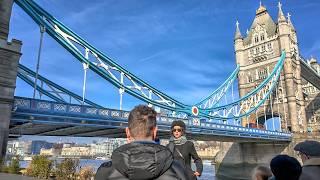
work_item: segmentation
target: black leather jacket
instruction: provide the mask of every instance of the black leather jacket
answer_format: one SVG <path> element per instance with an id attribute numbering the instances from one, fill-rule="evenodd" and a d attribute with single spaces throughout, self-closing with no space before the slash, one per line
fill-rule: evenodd
<path id="1" fill-rule="evenodd" d="M 186 172 L 180 163 L 173 160 L 172 152 L 166 147 L 152 142 L 133 142 L 128 144 L 127 144 L 120 147 L 115 150 L 112 155 L 112 161 L 104 163 L 99 167 L 95 176 L 95 180 L 149 180 L 153 179 L 160 180 L 188 180 Z"/>

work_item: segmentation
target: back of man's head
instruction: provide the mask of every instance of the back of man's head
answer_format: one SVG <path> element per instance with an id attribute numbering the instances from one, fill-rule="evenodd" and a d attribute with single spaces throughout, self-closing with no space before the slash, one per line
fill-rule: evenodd
<path id="1" fill-rule="evenodd" d="M 274 175 L 276 180 L 298 180 L 300 175 L 302 171 L 302 168 L 298 160 L 290 156 L 286 155 L 278 155 L 272 159 L 270 163 L 270 167 L 272 172 Z"/>
<path id="2" fill-rule="evenodd" d="M 130 112 L 128 120 L 128 127 L 130 132 L 130 136 L 134 138 L 145 138 L 150 137 L 154 135 L 153 132 L 156 127 L 156 118 L 157 114 L 155 110 L 145 105 L 138 105 Z"/>

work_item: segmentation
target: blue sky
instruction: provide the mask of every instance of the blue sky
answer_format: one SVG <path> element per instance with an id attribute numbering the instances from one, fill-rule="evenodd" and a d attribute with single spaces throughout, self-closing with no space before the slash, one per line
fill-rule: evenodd
<path id="1" fill-rule="evenodd" d="M 250 27 L 255 15 L 255 11 L 259 5 L 259 1 L 247 0 L 238 1 L 234 0 L 227 1 L 219 0 L 190 0 L 186 1 L 178 0 L 171 1 L 167 0 L 106 0 L 102 1 L 94 0 L 90 1 L 78 0 L 49 0 L 43 1 L 37 0 L 38 4 L 90 43 L 113 59 L 119 64 L 156 88 L 177 99 L 188 104 L 196 103 L 219 86 L 235 68 L 235 62 L 233 40 L 235 28 L 235 21 L 239 19 L 242 35 Z M 40 74 L 61 85 L 81 95 L 83 74 L 82 65 L 72 56 L 48 35 L 45 35 L 40 68 Z M 284 13 L 290 12 L 292 21 L 297 31 L 300 50 L 304 57 L 319 57 L 320 37 L 316 30 L 320 28 L 320 22 L 315 20 L 319 15 L 320 2 L 316 0 L 306 1 L 282 1 Z M 40 34 L 39 28 L 28 15 L 15 5 L 13 11 L 10 28 L 10 37 L 18 39 L 23 41 L 21 63 L 35 70 L 36 60 Z M 114 108 L 119 108 L 119 99 L 118 90 L 90 71 L 88 75 L 87 98 L 107 107 Z M 31 97 L 33 90 L 19 79 L 15 95 Z M 276 20 L 278 10 L 276 1 L 262 1 L 266 6 L 271 16 Z M 130 109 L 135 105 L 141 102 L 131 97 L 127 93 L 124 97 L 124 109 Z"/>

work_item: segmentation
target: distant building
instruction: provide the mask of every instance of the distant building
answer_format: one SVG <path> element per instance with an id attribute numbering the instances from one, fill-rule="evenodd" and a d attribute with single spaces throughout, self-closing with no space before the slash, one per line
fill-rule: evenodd
<path id="1" fill-rule="evenodd" d="M 48 149 L 52 148 L 53 144 L 54 143 L 50 143 L 45 141 L 32 141 L 31 146 L 31 154 L 34 155 L 40 154 L 40 151 L 43 147 L 44 149 Z"/>
<path id="2" fill-rule="evenodd" d="M 29 155 L 31 152 L 31 142 L 29 141 L 9 141 L 8 144 L 7 149 L 7 153 L 11 155 L 15 155 L 22 156 Z"/>
<path id="3" fill-rule="evenodd" d="M 91 155 L 97 157 L 101 156 L 104 157 L 111 157 L 113 151 L 120 146 L 126 143 L 124 139 L 109 139 L 104 142 L 96 144 L 91 144 Z"/>
<path id="4" fill-rule="evenodd" d="M 40 153 L 40 155 L 49 156 L 60 156 L 62 149 L 53 148 L 47 149 L 41 148 Z"/>
<path id="5" fill-rule="evenodd" d="M 91 151 L 90 146 L 75 146 L 71 147 L 63 147 L 61 152 L 61 156 L 70 157 L 87 157 L 92 156 L 91 153 Z"/>

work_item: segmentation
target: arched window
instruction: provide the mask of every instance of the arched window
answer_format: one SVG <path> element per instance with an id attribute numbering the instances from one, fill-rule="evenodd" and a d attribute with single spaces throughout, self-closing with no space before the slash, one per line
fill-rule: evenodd
<path id="1" fill-rule="evenodd" d="M 261 34 L 260 38 L 262 42 L 263 40 L 264 42 L 265 37 L 264 34 Z"/>
<path id="2" fill-rule="evenodd" d="M 262 45 L 262 51 L 263 53 L 266 49 L 265 45 Z"/>
<path id="3" fill-rule="evenodd" d="M 259 38 L 257 34 L 255 37 L 255 43 L 259 42 Z"/>
<path id="4" fill-rule="evenodd" d="M 271 43 L 268 43 L 267 45 L 269 50 L 273 49 L 272 48 Z"/>
<path id="5" fill-rule="evenodd" d="M 253 55 L 254 54 L 254 50 L 252 49 L 250 49 L 250 54 Z"/>
<path id="6" fill-rule="evenodd" d="M 258 72 L 258 78 L 259 80 L 264 79 L 267 77 L 267 69 L 265 68 L 261 70 Z"/>
<path id="7" fill-rule="evenodd" d="M 249 75 L 247 76 L 248 80 L 248 84 L 249 83 L 253 82 L 253 79 L 251 75 Z"/>

